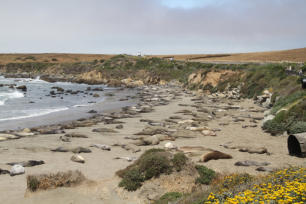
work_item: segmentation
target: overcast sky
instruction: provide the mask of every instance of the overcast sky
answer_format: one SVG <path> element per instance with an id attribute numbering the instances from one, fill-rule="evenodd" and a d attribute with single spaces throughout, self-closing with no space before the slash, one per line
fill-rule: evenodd
<path id="1" fill-rule="evenodd" d="M 146 54 L 155 54 L 210 53 L 241 52 L 273 50 L 306 47 L 306 0 L 0 0 L 0 53 L 25 52 L 31 53 L 46 52 L 93 53 L 122 53 L 135 54 L 139 52 Z"/>

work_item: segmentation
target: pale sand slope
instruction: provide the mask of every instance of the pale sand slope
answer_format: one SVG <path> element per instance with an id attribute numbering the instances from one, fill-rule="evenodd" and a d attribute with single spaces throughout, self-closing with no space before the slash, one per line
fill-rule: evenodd
<path id="1" fill-rule="evenodd" d="M 80 146 L 86 147 L 95 143 L 111 145 L 117 142 L 128 143 L 132 141 L 123 138 L 126 136 L 133 136 L 133 134 L 142 130 L 148 124 L 139 122 L 140 118 L 160 121 L 170 117 L 168 116 L 179 115 L 187 119 L 192 117 L 174 113 L 180 110 L 187 109 L 195 111 L 196 109 L 190 106 L 186 107 L 179 106 L 180 103 L 189 104 L 194 104 L 190 96 L 185 95 L 165 106 L 154 107 L 155 111 L 150 113 L 144 113 L 135 118 L 121 119 L 124 123 L 124 128 L 118 131 L 121 133 L 93 133 L 91 130 L 97 127 L 109 127 L 113 128 L 117 125 L 106 125 L 102 124 L 91 127 L 80 128 L 73 130 L 68 130 L 65 132 L 77 132 L 87 134 L 90 138 L 73 138 L 71 143 L 65 143 L 59 140 L 59 135 L 43 135 L 15 140 L 6 141 L 0 143 L 0 168 L 5 169 L 10 169 L 5 163 L 10 162 L 29 160 L 44 160 L 46 164 L 39 166 L 26 168 L 26 174 L 18 176 L 12 177 L 8 175 L 0 175 L 0 203 L 102 203 L 142 203 L 137 197 L 137 193 L 129 193 L 117 188 L 119 179 L 114 176 L 116 171 L 125 167 L 131 163 L 124 160 L 113 160 L 117 156 L 138 156 L 142 154 L 143 150 L 152 148 L 152 146 L 141 147 L 142 151 L 135 154 L 125 150 L 120 147 L 112 147 L 112 151 L 104 151 L 91 147 L 92 153 L 85 154 L 81 154 L 86 160 L 85 164 L 74 163 L 70 159 L 73 153 L 66 153 L 50 152 L 49 149 L 61 146 L 67 146 L 71 147 Z M 173 142 L 176 146 L 199 145 L 233 155 L 233 159 L 225 160 L 213 160 L 203 164 L 219 172 L 229 173 L 242 172 L 257 174 L 254 167 L 238 167 L 233 165 L 237 161 L 245 160 L 266 161 L 271 162 L 271 167 L 282 167 L 290 165 L 306 166 L 304 159 L 289 156 L 287 149 L 287 136 L 274 137 L 262 132 L 261 127 L 243 129 L 241 124 L 248 124 L 248 120 L 235 124 L 232 123 L 227 126 L 223 126 L 217 125 L 221 122 L 233 120 L 229 117 L 223 117 L 209 122 L 208 126 L 214 128 L 221 128 L 216 137 L 201 137 L 189 139 L 184 139 L 180 138 Z M 87 178 L 96 182 L 95 184 L 87 184 L 73 188 L 60 188 L 53 190 L 35 193 L 26 193 L 26 176 L 30 174 L 52 173 L 68 170 L 80 170 Z M 262 146 L 266 147 L 272 155 L 264 155 L 244 153 L 234 149 L 226 149 L 219 145 L 228 142 L 232 142 L 237 145 Z M 262 116 L 264 113 L 253 113 L 243 112 L 239 110 L 232 110 L 227 113 L 238 115 L 247 114 Z M 239 103 L 243 107 L 256 106 L 250 101 L 246 101 Z M 22 149 L 20 149 L 24 147 L 36 147 L 36 152 Z M 153 147 L 163 147 L 167 141 L 163 141 L 158 145 Z M 193 160 L 198 161 L 199 157 L 194 157 Z"/>

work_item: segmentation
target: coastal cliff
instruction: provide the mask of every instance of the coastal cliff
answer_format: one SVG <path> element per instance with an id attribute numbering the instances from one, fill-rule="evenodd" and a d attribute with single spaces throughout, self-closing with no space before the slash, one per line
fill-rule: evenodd
<path id="1" fill-rule="evenodd" d="M 211 94 L 237 99 L 242 98 L 252 98 L 258 103 L 271 110 L 266 113 L 267 118 L 263 127 L 266 131 L 272 134 L 281 134 L 285 131 L 292 133 L 300 132 L 306 130 L 306 92 L 302 88 L 300 83 L 301 77 L 296 74 L 299 70 L 306 71 L 306 66 L 301 64 L 215 64 L 172 60 L 159 58 L 138 57 L 125 55 L 117 55 L 104 60 L 95 60 L 88 62 L 66 63 L 34 62 L 14 63 L 10 63 L 0 66 L 0 74 L 9 77 L 29 77 L 34 78 L 38 76 L 42 79 L 50 82 L 63 81 L 92 84 L 106 84 L 110 86 L 118 86 L 133 87 L 156 84 L 163 85 L 171 81 L 175 81 L 192 90 L 196 90 L 200 93 Z M 290 66 L 293 70 L 289 73 L 285 70 Z"/>

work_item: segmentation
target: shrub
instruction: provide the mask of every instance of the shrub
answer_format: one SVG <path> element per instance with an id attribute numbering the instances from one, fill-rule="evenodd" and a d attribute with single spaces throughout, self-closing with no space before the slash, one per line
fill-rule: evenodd
<path id="1" fill-rule="evenodd" d="M 172 168 L 169 159 L 165 154 L 157 152 L 158 153 L 154 153 L 148 154 L 144 157 L 143 157 L 141 162 L 139 165 L 140 171 L 142 171 L 146 180 L 150 179 L 154 177 L 158 177 L 160 174 L 165 173 L 171 173 Z"/>
<path id="2" fill-rule="evenodd" d="M 67 172 L 61 172 L 54 174 L 53 174 L 31 175 L 27 176 L 27 187 L 30 191 L 34 192 L 40 189 L 45 190 L 50 188 L 63 187 L 68 187 L 77 185 L 81 183 L 86 180 L 85 176 L 79 171 L 69 171 Z"/>
<path id="3" fill-rule="evenodd" d="M 31 60 L 35 61 L 37 59 L 33 56 L 27 56 L 23 59 L 26 60 Z"/>
<path id="4" fill-rule="evenodd" d="M 176 171 L 181 171 L 183 167 L 186 163 L 188 159 L 185 155 L 184 153 L 176 153 L 173 158 L 172 160 L 173 166 L 174 167 Z"/>
<path id="5" fill-rule="evenodd" d="M 201 165 L 197 165 L 196 168 L 199 174 L 199 176 L 196 180 L 196 183 L 199 183 L 209 185 L 213 179 L 214 179 L 216 175 L 215 171 L 206 167 Z"/>
<path id="6" fill-rule="evenodd" d="M 221 188 L 229 190 L 230 189 L 232 189 L 238 186 L 246 184 L 252 181 L 253 181 L 254 177 L 246 173 L 242 174 L 235 174 L 228 176 L 226 176 L 222 182 L 221 187 Z"/>
<path id="7" fill-rule="evenodd" d="M 154 204 L 168 204 L 170 202 L 176 201 L 183 196 L 181 193 L 177 192 L 169 192 L 165 194 L 160 198 L 160 199 L 154 202 Z"/>
<path id="8" fill-rule="evenodd" d="M 50 60 L 54 61 L 58 61 L 57 58 L 53 58 Z"/>
<path id="9" fill-rule="evenodd" d="M 119 184 L 120 187 L 124 187 L 126 190 L 130 191 L 134 191 L 138 189 L 138 188 L 142 186 L 142 182 L 144 181 L 144 177 L 143 176 L 138 168 L 132 168 L 124 175 L 122 180 Z"/>
<path id="10" fill-rule="evenodd" d="M 154 177 L 158 177 L 160 175 L 164 173 L 168 174 L 172 172 L 173 167 L 170 160 L 171 154 L 162 149 L 150 149 L 143 153 L 138 160 L 137 160 L 131 165 L 124 169 L 119 171 L 116 174 L 123 179 L 122 180 L 119 185 L 119 186 L 124 188 L 130 191 L 134 191 L 141 187 L 143 182 L 150 179 Z"/>
<path id="11" fill-rule="evenodd" d="M 33 192 L 36 192 L 34 191 L 38 190 L 39 186 L 39 182 L 37 178 L 38 177 L 32 176 L 28 176 L 27 179 L 27 185 L 29 190 Z"/>
<path id="12" fill-rule="evenodd" d="M 304 91 L 300 91 L 296 92 L 288 96 L 284 96 L 277 101 L 274 105 L 272 109 L 271 113 L 274 114 L 283 107 L 294 102 L 294 101 L 298 101 L 297 100 L 302 98 L 306 96 L 306 92 Z"/>
<path id="13" fill-rule="evenodd" d="M 299 122 L 294 123 L 289 127 L 288 132 L 289 134 L 293 134 L 306 132 L 306 122 L 301 121 L 297 121 Z"/>
<path id="14" fill-rule="evenodd" d="M 233 191 L 228 191 L 221 189 L 215 193 L 211 193 L 204 203 L 269 203 L 305 203 L 306 192 L 305 189 L 305 180 L 306 168 L 300 168 L 290 167 L 292 168 L 280 170 L 276 172 L 270 174 L 264 177 L 257 177 L 257 179 L 253 179 L 249 184 L 243 188 L 233 189 Z"/>
<path id="15" fill-rule="evenodd" d="M 272 134 L 273 135 L 282 134 L 286 129 L 286 128 L 283 124 L 278 122 L 274 120 L 270 120 L 264 123 L 262 128 L 267 132 Z"/>

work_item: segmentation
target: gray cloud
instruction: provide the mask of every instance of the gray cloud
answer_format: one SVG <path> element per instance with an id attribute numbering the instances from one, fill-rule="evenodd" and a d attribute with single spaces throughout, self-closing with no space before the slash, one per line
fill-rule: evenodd
<path id="1" fill-rule="evenodd" d="M 93 53 L 135 53 L 139 51 L 146 53 L 200 53 L 239 52 L 263 50 L 285 49 L 306 46 L 306 0 L 230 0 L 226 1 L 222 0 L 199 7 L 190 9 L 165 7 L 160 0 L 54 0 L 26 0 L 0 0 L 0 52 L 70 52 Z"/>

